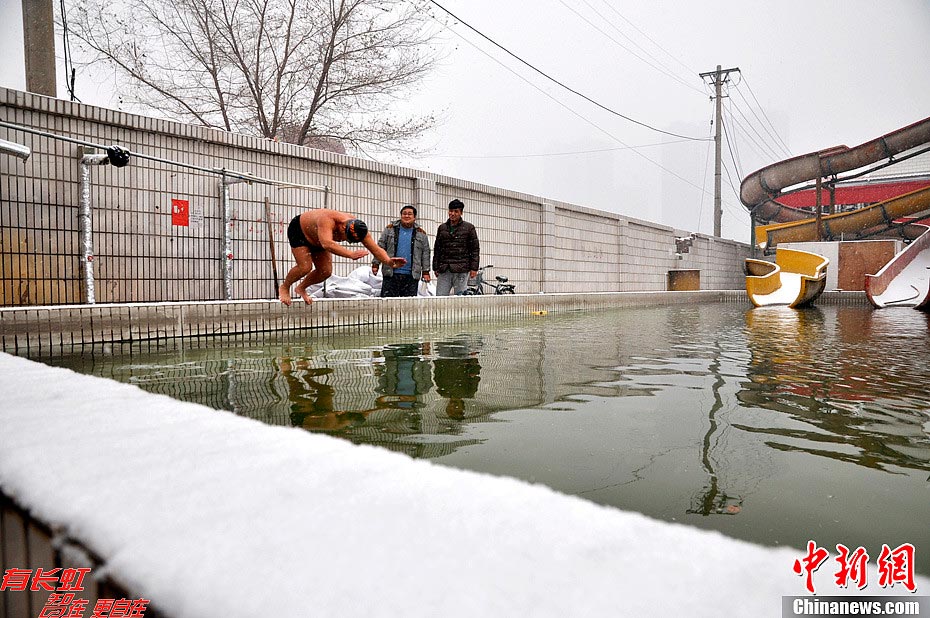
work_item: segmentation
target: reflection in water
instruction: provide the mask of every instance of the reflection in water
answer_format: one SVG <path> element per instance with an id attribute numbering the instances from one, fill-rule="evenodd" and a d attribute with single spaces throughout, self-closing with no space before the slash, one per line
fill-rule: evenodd
<path id="1" fill-rule="evenodd" d="M 316 379 L 332 374 L 332 368 L 311 368 L 311 359 L 301 358 L 280 358 L 278 364 L 278 370 L 287 382 L 291 424 L 313 430 L 337 431 L 365 421 L 366 416 L 364 412 L 335 410 L 333 400 L 335 390 L 332 386 Z"/>
<path id="2" fill-rule="evenodd" d="M 836 307 L 835 320 L 827 320 L 819 309 L 792 310 L 772 307 L 747 312 L 748 343 L 753 356 L 742 391 L 738 395 L 743 403 L 780 412 L 798 422 L 787 426 L 736 426 L 743 430 L 768 435 L 770 447 L 781 450 L 803 452 L 889 472 L 899 466 L 930 472 L 930 454 L 926 449 L 926 435 L 920 428 L 928 410 L 927 373 L 923 367 L 928 352 L 926 315 L 916 312 L 905 321 L 901 310 L 870 311 L 852 307 Z"/>
<path id="3" fill-rule="evenodd" d="M 717 443 L 717 434 L 723 430 L 717 420 L 717 415 L 725 405 L 720 390 L 726 384 L 720 372 L 720 365 L 719 358 L 715 358 L 710 365 L 710 371 L 715 377 L 712 387 L 714 402 L 708 412 L 708 427 L 701 444 L 701 464 L 708 476 L 707 485 L 692 498 L 691 508 L 686 512 L 706 516 L 713 514 L 722 514 L 735 515 L 741 511 L 742 498 L 728 495 L 725 489 L 721 487 L 714 460 L 714 447 Z"/>
<path id="4" fill-rule="evenodd" d="M 286 381 L 290 423 L 309 430 L 335 433 L 356 442 L 378 444 L 419 457 L 435 457 L 476 441 L 449 439 L 459 433 L 460 421 L 488 415 L 486 408 L 473 402 L 477 394 L 481 368 L 478 357 L 481 346 L 480 337 L 462 335 L 451 339 L 432 342 L 396 343 L 371 350 L 366 366 L 372 370 L 370 375 L 352 375 L 350 379 L 363 381 L 374 376 L 373 393 L 361 388 L 343 403 L 335 404 L 336 385 L 346 390 L 346 372 L 354 373 L 360 366 L 360 358 L 353 364 L 315 367 L 314 363 L 326 362 L 314 356 L 278 357 L 276 370 Z"/>
<path id="5" fill-rule="evenodd" d="M 376 382 L 372 393 L 360 392 L 347 403 L 337 407 L 334 401 L 335 385 L 346 380 L 343 372 L 359 366 L 314 367 L 315 357 L 283 357 L 277 359 L 277 371 L 286 381 L 290 424 L 312 430 L 340 434 L 354 441 L 384 445 L 419 456 L 439 456 L 458 446 L 475 441 L 443 440 L 435 443 L 433 448 L 424 448 L 425 435 L 455 435 L 458 431 L 459 421 L 488 414 L 481 406 L 474 405 L 466 413 L 466 400 L 476 398 L 481 368 L 479 360 L 480 338 L 461 336 L 450 340 L 391 344 L 371 351 L 370 366 Z M 445 400 L 440 414 L 435 403 L 437 395 Z M 416 444 L 403 440 L 402 436 L 418 436 Z"/>
<path id="6" fill-rule="evenodd" d="M 930 574 L 930 399 L 927 395 L 929 382 L 930 316 L 913 310 L 825 306 L 800 310 L 720 304 L 629 309 L 586 315 L 550 315 L 544 320 L 460 326 L 458 335 L 446 328 L 424 329 L 398 336 L 316 333 L 301 342 L 294 335 L 115 346 L 105 354 L 88 348 L 79 355 L 42 360 L 272 423 L 294 425 L 460 467 L 523 478 L 598 502 L 759 542 L 803 547 L 812 537 L 821 545 L 863 546 L 875 555 L 882 545 L 916 544 L 919 571 Z"/>
<path id="7" fill-rule="evenodd" d="M 460 420 L 466 418 L 465 407 L 465 400 L 474 398 L 477 393 L 480 380 L 480 366 L 477 346 L 471 345 L 467 339 L 461 337 L 458 341 L 441 342 L 437 344 L 437 357 L 434 361 L 434 374 L 438 394 L 448 399 L 445 410 L 448 417 Z"/>

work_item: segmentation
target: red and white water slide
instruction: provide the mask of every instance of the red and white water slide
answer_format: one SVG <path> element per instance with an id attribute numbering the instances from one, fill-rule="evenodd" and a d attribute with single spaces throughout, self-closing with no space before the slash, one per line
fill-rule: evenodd
<path id="1" fill-rule="evenodd" d="M 865 289 L 871 303 L 878 308 L 895 306 L 912 307 L 924 310 L 930 310 L 930 227 L 921 225 L 925 231 L 919 238 L 912 242 L 875 275 L 866 275 Z"/>

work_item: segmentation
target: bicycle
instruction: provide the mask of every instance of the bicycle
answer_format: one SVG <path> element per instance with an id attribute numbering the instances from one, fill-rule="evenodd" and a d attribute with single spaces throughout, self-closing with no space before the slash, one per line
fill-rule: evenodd
<path id="1" fill-rule="evenodd" d="M 474 280 L 474 284 L 465 289 L 461 295 L 485 295 L 484 287 L 494 289 L 493 293 L 498 295 L 507 294 L 515 294 L 515 285 L 507 283 L 509 278 L 501 276 L 495 276 L 496 283 L 491 283 L 485 280 L 483 274 L 485 270 L 494 268 L 494 265 L 487 265 L 478 269 L 477 274 Z"/>

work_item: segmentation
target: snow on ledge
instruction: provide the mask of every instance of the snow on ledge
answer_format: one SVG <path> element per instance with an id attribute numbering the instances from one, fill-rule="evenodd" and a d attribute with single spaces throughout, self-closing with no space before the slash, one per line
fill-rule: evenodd
<path id="1" fill-rule="evenodd" d="M 747 616 L 781 616 L 781 595 L 804 595 L 803 580 L 791 571 L 802 550 L 768 548 L 594 504 L 525 482 L 442 467 L 426 461 L 293 428 L 278 427 L 142 391 L 137 387 L 83 375 L 0 353 L 0 488 L 44 522 L 59 526 L 104 558 L 107 571 L 132 594 L 152 600 L 152 606 L 175 618 L 346 616 L 550 616 L 663 615 L 718 616 L 728 611 Z M 825 594 L 839 594 L 825 568 L 815 579 Z M 930 589 L 930 580 L 918 577 L 918 594 Z M 859 594 L 902 593 L 875 588 Z"/>

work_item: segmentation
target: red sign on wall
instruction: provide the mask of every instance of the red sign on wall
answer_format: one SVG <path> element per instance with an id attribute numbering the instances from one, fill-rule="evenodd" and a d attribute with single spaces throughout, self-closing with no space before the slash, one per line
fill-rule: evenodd
<path id="1" fill-rule="evenodd" d="M 185 227 L 189 226 L 189 200 L 172 199 L 172 225 Z"/>

